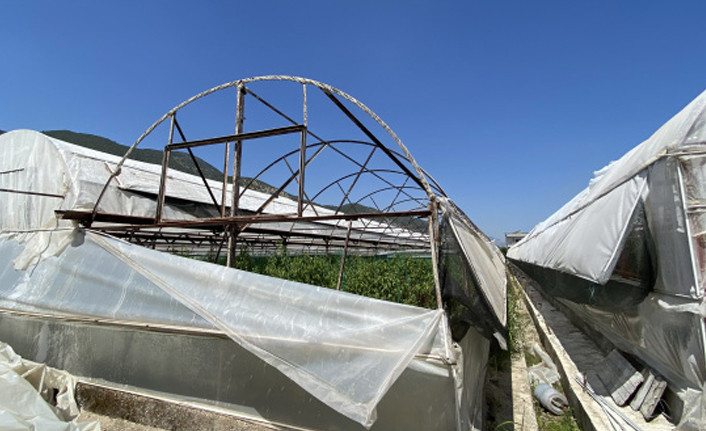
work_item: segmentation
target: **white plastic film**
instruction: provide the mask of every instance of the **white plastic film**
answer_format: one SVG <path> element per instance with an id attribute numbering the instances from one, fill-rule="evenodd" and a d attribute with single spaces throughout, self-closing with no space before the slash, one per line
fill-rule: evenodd
<path id="1" fill-rule="evenodd" d="M 323 288 L 245 272 L 155 251 L 91 233 L 76 231 L 71 245 L 61 254 L 44 259 L 25 271 L 16 270 L 12 258 L 22 252 L 23 246 L 11 238 L 0 238 L 0 307 L 44 314 L 91 317 L 148 324 L 155 323 L 207 329 L 217 328 L 276 368 L 334 409 L 367 426 L 374 422 L 376 404 L 417 353 L 441 353 L 440 325 L 443 312 L 396 304 Z"/>
<path id="2" fill-rule="evenodd" d="M 684 207 L 681 195 L 676 160 L 669 158 L 660 160 L 649 168 L 649 193 L 645 201 L 645 210 L 648 221 L 649 231 L 656 250 L 656 280 L 654 288 L 657 292 L 674 295 L 697 297 L 697 292 L 689 247 L 687 219 L 684 214 Z"/>
<path id="3" fill-rule="evenodd" d="M 436 335 L 443 312 L 380 301 L 319 287 L 263 276 L 156 252 L 104 237 L 95 237 L 98 243 L 151 281 L 223 331 L 236 341 L 281 371 L 305 389 L 336 410 L 368 427 L 374 422 L 376 404 L 422 346 L 429 345 Z"/>
<path id="4" fill-rule="evenodd" d="M 706 136 L 700 136 L 701 142 L 700 146 L 696 147 L 698 154 L 687 154 L 679 157 L 681 175 L 686 202 L 684 206 L 687 210 L 692 253 L 692 257 L 694 261 L 694 268 L 699 279 L 698 289 L 691 293 L 695 296 L 703 296 L 706 289 L 706 155 L 702 152 L 706 142 Z M 697 131 L 704 135 L 706 131 L 706 118 L 704 118 Z"/>
<path id="5" fill-rule="evenodd" d="M 612 267 L 622 239 L 620 232 L 625 230 L 627 221 L 624 210 L 634 203 L 636 181 L 644 180 L 645 170 L 656 161 L 681 147 L 698 145 L 703 136 L 706 111 L 706 92 L 704 92 L 666 123 L 649 138 L 617 160 L 596 172 L 588 187 L 546 220 L 538 224 L 529 235 L 509 250 L 509 258 L 546 267 L 582 277 L 601 284 L 608 280 Z M 565 243 L 564 247 L 554 248 Z"/>
<path id="6" fill-rule="evenodd" d="M 578 212 L 538 232 L 530 233 L 527 238 L 511 248 L 508 254 L 510 258 L 519 260 L 581 277 L 602 284 L 609 279 L 618 257 L 629 227 L 629 223 L 645 187 L 645 172 L 623 184 Z"/>
<path id="7" fill-rule="evenodd" d="M 0 308 L 56 317 L 63 316 L 84 321 L 91 319 L 137 325 L 165 325 L 205 331 L 221 331 L 342 414 L 368 427 L 374 422 L 376 405 L 417 353 L 444 357 L 444 311 L 411 307 L 249 273 L 162 253 L 76 229 L 74 222 L 57 218 L 55 210 L 90 210 L 120 158 L 72 145 L 26 129 L 0 135 L 0 202 L 2 208 L 23 208 L 17 211 L 5 211 L 0 218 Z M 123 215 L 154 217 L 156 187 L 161 167 L 129 160 L 123 166 L 121 175 L 112 180 L 97 210 Z M 189 219 L 197 215 L 191 211 L 213 210 L 212 202 L 200 178 L 170 170 L 167 196 L 189 201 L 193 206 L 165 205 L 165 216 L 170 219 Z M 428 234 L 408 231 L 377 221 L 359 220 L 352 223 L 351 239 L 362 237 L 372 240 L 389 237 L 396 241 L 428 244 Z M 297 203 L 280 196 L 267 208 L 267 213 L 292 213 Z M 244 209 L 257 209 L 268 196 L 249 190 L 240 201 Z M 301 227 L 322 229 L 321 233 L 346 228 L 345 222 L 332 220 Z M 463 352 L 474 367 L 483 367 L 487 358 L 472 352 Z M 267 228 L 288 231 L 293 227 L 288 223 L 269 223 Z M 491 255 L 487 278 L 498 268 Z M 220 196 L 220 186 L 210 181 L 216 196 Z M 470 244 L 472 254 L 484 244 Z M 320 214 L 332 213 L 330 209 L 318 208 Z M 480 380 L 473 387 L 482 388 Z M 314 214 L 309 207 L 305 215 Z"/>
<path id="8" fill-rule="evenodd" d="M 505 265 L 500 256 L 491 249 L 492 245 L 485 243 L 479 235 L 460 221 L 456 216 L 450 216 L 451 224 L 454 233 L 465 254 L 467 262 L 471 265 L 480 286 L 481 291 L 501 324 L 506 325 L 507 318 L 506 313 L 506 278 Z"/>
<path id="9" fill-rule="evenodd" d="M 64 420 L 58 415 L 67 415 L 75 417 L 78 413 L 78 409 L 73 398 L 73 391 L 74 383 L 68 374 L 49 369 L 42 365 L 28 363 L 14 353 L 11 347 L 4 343 L 0 342 L 0 397 L 0 429 L 7 430 L 41 430 L 64 431 L 100 431 L 100 424 L 96 422 L 86 423 L 78 423 L 70 419 Z M 39 395 L 48 380 L 65 379 L 57 397 L 59 410 L 49 404 Z M 36 389 L 28 380 L 36 380 Z"/>

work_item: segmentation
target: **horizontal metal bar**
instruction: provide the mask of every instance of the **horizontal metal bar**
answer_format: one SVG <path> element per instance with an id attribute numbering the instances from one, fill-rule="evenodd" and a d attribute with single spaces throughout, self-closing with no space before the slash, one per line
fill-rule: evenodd
<path id="1" fill-rule="evenodd" d="M 18 168 L 20 169 L 15 169 L 4 171 L 0 171 L 0 175 L 8 174 L 12 173 L 16 173 L 19 172 L 24 171 L 24 168 Z"/>
<path id="2" fill-rule="evenodd" d="M 173 143 L 166 146 L 166 149 L 173 150 L 209 145 L 217 144 L 235 141 L 240 141 L 281 135 L 295 133 L 300 133 L 306 130 L 305 126 L 298 125 L 293 126 L 289 126 L 252 132 L 243 133 L 207 139 L 183 142 L 179 143 Z"/>
<path id="3" fill-rule="evenodd" d="M 47 193 L 36 192 L 19 190 L 9 189 L 0 188 L 0 192 L 14 193 L 19 194 L 31 195 L 47 197 L 64 198 L 64 196 L 62 195 Z"/>
<path id="4" fill-rule="evenodd" d="M 85 222 L 92 221 L 114 223 L 124 223 L 130 225 L 150 225 L 155 223 L 155 219 L 152 217 L 129 216 L 117 214 L 109 214 L 97 212 L 94 219 L 91 211 L 58 210 L 54 212 L 62 219 L 76 220 L 80 222 Z"/>
<path id="5" fill-rule="evenodd" d="M 426 217 L 432 213 L 428 210 L 418 210 L 414 211 L 395 212 L 379 213 L 368 213 L 346 214 L 342 213 L 329 215 L 317 216 L 309 216 L 299 217 L 294 214 L 288 215 L 275 215 L 237 216 L 221 218 L 207 218 L 190 220 L 168 221 L 163 221 L 162 223 L 142 226 L 144 228 L 176 227 L 195 228 L 225 226 L 233 224 L 248 223 L 287 222 L 309 222 L 337 220 L 375 219 L 384 218 L 407 217 Z M 109 226 L 102 228 L 111 230 L 124 229 L 131 229 L 135 226 Z"/>

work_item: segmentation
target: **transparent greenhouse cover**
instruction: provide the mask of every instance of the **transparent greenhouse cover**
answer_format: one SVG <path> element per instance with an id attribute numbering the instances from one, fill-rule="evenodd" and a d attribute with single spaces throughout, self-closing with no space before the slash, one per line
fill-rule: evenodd
<path id="1" fill-rule="evenodd" d="M 508 257 L 516 261 L 532 264 L 531 268 L 543 268 L 576 276 L 609 287 L 612 279 L 628 284 L 631 280 L 622 279 L 616 265 L 622 253 L 636 251 L 623 247 L 636 225 L 638 216 L 646 220 L 644 251 L 651 257 L 648 295 L 637 304 L 610 310 L 595 304 L 558 299 L 619 348 L 636 356 L 667 379 L 671 388 L 684 403 L 679 430 L 703 429 L 706 422 L 706 302 L 704 296 L 706 265 L 706 91 L 666 123 L 648 139 L 595 174 L 588 187 L 558 211 L 533 229 L 528 236 L 509 250 Z M 568 283 L 567 289 L 577 288 L 575 283 Z M 628 260 L 628 265 L 638 265 L 634 260 Z M 617 298 L 621 292 L 610 292 Z"/>
<path id="2" fill-rule="evenodd" d="M 703 143 L 706 139 L 706 92 L 704 92 L 664 125 L 648 139 L 617 160 L 596 172 L 588 187 L 546 220 L 537 225 L 525 238 L 508 251 L 509 258 L 565 272 L 602 284 L 606 282 L 612 272 L 626 235 L 632 215 L 641 196 L 647 193 L 647 168 L 663 156 L 696 143 Z M 575 244 L 584 244 L 580 248 Z"/>
<path id="3" fill-rule="evenodd" d="M 4 211 L 0 220 L 0 308 L 56 315 L 85 316 L 130 322 L 151 323 L 220 330 L 334 409 L 368 427 L 374 422 L 376 404 L 417 354 L 432 354 L 445 359 L 450 351 L 446 343 L 450 338 L 443 310 L 432 310 L 382 301 L 310 285 L 250 273 L 164 253 L 127 243 L 112 237 L 78 229 L 70 221 L 56 219 L 55 209 L 89 209 L 111 167 L 104 154 L 73 146 L 32 131 L 22 130 L 0 135 L 0 189 L 41 192 L 43 196 L 19 193 L 0 193 L 0 208 L 26 208 L 26 211 Z M 142 187 L 137 177 L 144 175 L 154 182 L 154 167 L 129 160 L 123 168 L 133 166 L 132 173 L 119 177 L 123 183 L 111 189 L 101 203 L 103 211 L 152 216 L 154 202 L 138 195 L 121 193 L 119 187 Z M 183 180 L 184 187 L 173 187 L 168 193 L 189 194 L 188 178 L 175 171 L 174 177 Z M 167 207 L 173 218 L 189 216 Z M 468 361 L 477 352 L 465 352 L 464 356 Z"/>

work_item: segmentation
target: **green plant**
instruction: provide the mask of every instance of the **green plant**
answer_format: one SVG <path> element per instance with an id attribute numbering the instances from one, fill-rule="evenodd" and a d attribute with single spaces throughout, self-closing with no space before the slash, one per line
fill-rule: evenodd
<path id="1" fill-rule="evenodd" d="M 555 416 L 545 412 L 538 413 L 537 418 L 539 429 L 543 431 L 581 431 L 573 415 L 573 411 L 569 408 L 562 416 Z"/>
<path id="2" fill-rule="evenodd" d="M 389 301 L 429 308 L 436 308 L 436 302 L 432 264 L 430 258 L 398 254 L 390 257 L 380 256 L 348 256 L 340 290 L 360 295 Z M 327 255 L 289 254 L 282 247 L 276 254 L 265 256 L 254 256 L 244 249 L 235 257 L 234 264 L 236 268 L 265 275 L 335 289 L 337 284 L 342 256 L 334 254 Z M 220 258 L 218 263 L 225 264 L 225 258 Z"/>
<path id="3" fill-rule="evenodd" d="M 514 429 L 515 425 L 516 424 L 512 421 L 506 421 L 496 425 L 494 429 L 496 431 L 502 431 L 506 430 L 510 431 Z"/>

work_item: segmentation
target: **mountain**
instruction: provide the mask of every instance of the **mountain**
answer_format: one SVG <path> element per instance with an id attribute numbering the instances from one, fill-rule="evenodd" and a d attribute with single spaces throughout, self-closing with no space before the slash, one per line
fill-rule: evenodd
<path id="1" fill-rule="evenodd" d="M 57 139 L 87 148 L 122 157 L 127 151 L 129 147 L 118 143 L 110 139 L 101 136 L 64 130 L 51 130 L 41 132 Z M 198 176 L 198 171 L 189 154 L 181 151 L 172 151 L 170 156 L 169 167 L 179 171 Z M 135 148 L 129 158 L 135 160 L 158 165 L 162 165 L 163 151 L 151 149 Z M 223 172 L 201 158 L 196 157 L 200 168 L 206 178 L 221 182 L 223 181 Z M 250 187 L 250 189 L 270 194 L 274 193 L 277 188 L 259 180 L 254 180 Z M 241 185 L 245 186 L 250 182 L 251 178 L 241 176 Z M 280 195 L 296 200 L 296 197 L 286 192 L 281 192 Z M 229 176 L 228 181 L 233 179 Z"/>
<path id="2" fill-rule="evenodd" d="M 125 146 L 107 138 L 95 135 L 75 132 L 67 130 L 52 130 L 41 132 L 47 135 L 77 145 L 106 153 L 122 157 L 127 151 L 129 147 Z M 172 151 L 169 162 L 169 168 L 195 175 L 199 174 L 189 154 L 185 152 Z M 158 150 L 136 148 L 128 158 L 148 163 L 162 165 L 163 151 Z M 222 181 L 223 175 L 220 170 L 214 167 L 203 159 L 197 157 L 198 164 L 206 178 L 219 181 Z"/>

